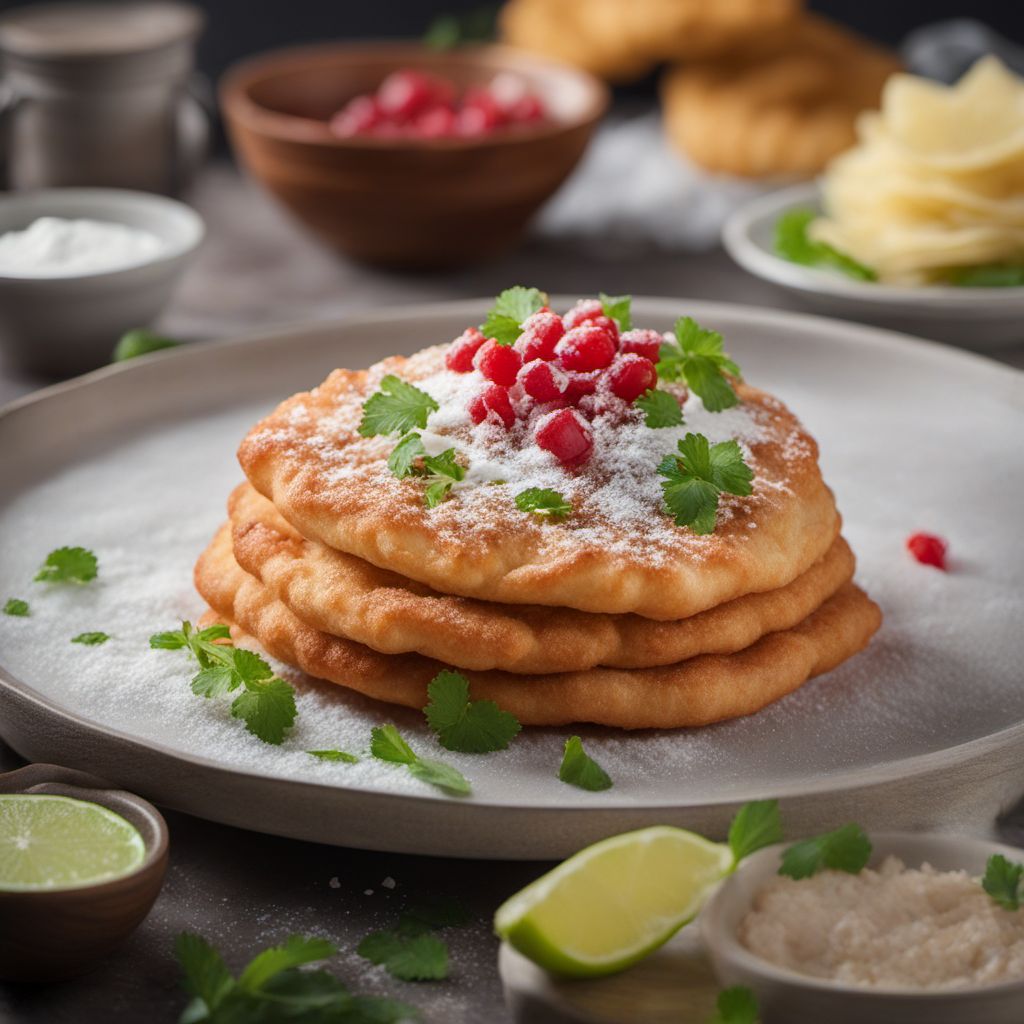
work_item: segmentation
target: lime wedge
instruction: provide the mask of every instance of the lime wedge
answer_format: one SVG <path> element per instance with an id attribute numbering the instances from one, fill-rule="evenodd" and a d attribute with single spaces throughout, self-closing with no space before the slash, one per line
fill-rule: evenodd
<path id="1" fill-rule="evenodd" d="M 95 803 L 56 795 L 34 794 L 0 794 L 0 891 L 25 892 L 72 888 L 105 881 L 125 875 L 142 863 L 145 853 L 144 841 L 137 829 L 121 816 Z"/>
<path id="2" fill-rule="evenodd" d="M 734 860 L 728 847 L 679 828 L 656 826 L 611 837 L 582 850 L 507 900 L 495 913 L 495 930 L 513 947 L 545 969 L 565 976 L 588 977 L 606 975 L 627 968 L 661 945 L 696 916 L 711 889 L 730 869 Z"/>

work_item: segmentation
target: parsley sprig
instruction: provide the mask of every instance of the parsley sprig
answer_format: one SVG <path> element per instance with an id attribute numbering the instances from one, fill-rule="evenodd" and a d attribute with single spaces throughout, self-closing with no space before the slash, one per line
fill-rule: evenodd
<path id="1" fill-rule="evenodd" d="M 243 720 L 248 730 L 266 743 L 280 745 L 287 731 L 293 724 L 297 714 L 293 687 L 285 681 L 275 677 L 269 664 L 258 654 L 223 643 L 231 637 L 227 626 L 219 624 L 196 631 L 190 622 L 184 621 L 180 630 L 157 633 L 150 637 L 150 648 L 172 650 L 187 649 L 200 665 L 200 671 L 192 678 L 191 689 L 197 695 L 210 698 L 243 689 L 230 706 L 232 716 Z"/>
<path id="2" fill-rule="evenodd" d="M 558 774 L 560 781 L 588 791 L 603 791 L 612 787 L 613 782 L 604 769 L 585 752 L 581 738 L 574 735 L 566 740 L 563 757 Z"/>
<path id="3" fill-rule="evenodd" d="M 412 432 L 403 437 L 392 451 L 387 464 L 393 475 L 400 479 L 412 476 L 422 477 L 427 484 L 424 494 L 424 503 L 429 510 L 438 506 L 456 483 L 464 479 L 466 470 L 457 460 L 456 450 L 452 447 L 434 456 L 427 455 L 420 433 Z"/>
<path id="4" fill-rule="evenodd" d="M 657 428 L 670 427 L 682 425 L 684 421 L 681 407 L 679 401 L 669 392 L 655 388 L 645 392 L 634 401 L 634 405 L 645 413 L 645 425 L 650 428 Z"/>
<path id="5" fill-rule="evenodd" d="M 530 316 L 541 309 L 547 302 L 547 295 L 534 287 L 514 286 L 503 291 L 498 295 L 484 322 L 480 325 L 480 329 L 486 338 L 494 338 L 500 345 L 511 346 L 520 335 L 522 323 Z"/>
<path id="6" fill-rule="evenodd" d="M 705 435 L 689 433 L 678 443 L 678 454 L 667 455 L 658 466 L 658 473 L 665 478 L 662 482 L 665 512 L 674 517 L 677 526 L 689 526 L 696 534 L 708 534 L 714 532 L 720 493 L 724 492 L 739 496 L 751 495 L 753 472 L 746 464 L 737 440 L 730 440 L 711 445 Z"/>
<path id="7" fill-rule="evenodd" d="M 379 759 L 393 763 L 406 765 L 410 773 L 419 780 L 439 788 L 453 795 L 461 796 L 468 795 L 471 791 L 471 786 L 467 779 L 455 768 L 440 762 L 419 757 L 404 739 L 394 725 L 390 723 L 373 729 L 370 749 L 373 756 Z"/>
<path id="8" fill-rule="evenodd" d="M 388 998 L 352 995 L 340 980 L 325 970 L 301 970 L 302 966 L 335 956 L 337 948 L 326 939 L 292 935 L 281 944 L 264 950 L 249 962 L 237 979 L 232 975 L 219 952 L 200 935 L 185 932 L 177 935 L 175 952 L 184 974 L 183 986 L 193 998 L 180 1017 L 180 1024 L 238 1024 L 244 1022 L 304 1021 L 312 1024 L 387 1024 L 420 1019 L 415 1007 Z"/>
<path id="9" fill-rule="evenodd" d="M 461 927 L 468 922 L 469 916 L 461 905 L 451 900 L 436 900 L 431 903 L 411 909 L 400 916 L 397 926 L 372 933 L 362 940 L 356 950 L 359 955 L 375 964 L 383 966 L 392 976 L 405 981 L 421 981 L 440 980 L 448 976 L 449 961 L 447 944 L 432 932 L 449 927 Z"/>
<path id="10" fill-rule="evenodd" d="M 1024 877 L 1024 864 L 1010 861 L 1001 854 L 995 854 L 988 859 L 985 872 L 981 884 L 987 894 L 1000 906 L 1007 910 L 1016 911 L 1021 907 L 1021 884 Z"/>
<path id="11" fill-rule="evenodd" d="M 776 221 L 775 244 L 776 252 L 785 259 L 802 265 L 835 269 L 853 278 L 872 282 L 878 278 L 876 272 L 836 249 L 831 245 L 811 239 L 807 230 L 818 215 L 814 210 L 803 208 L 788 210 Z"/>
<path id="12" fill-rule="evenodd" d="M 438 403 L 428 394 L 394 375 L 388 374 L 380 380 L 379 390 L 369 397 L 363 405 L 363 414 L 357 433 L 366 437 L 399 433 L 404 434 L 417 428 L 425 428 L 429 414 L 438 409 Z"/>
<path id="13" fill-rule="evenodd" d="M 86 548 L 76 546 L 74 547 L 61 547 L 50 552 L 34 578 L 35 582 L 63 582 L 86 583 L 96 578 L 98 573 L 98 561 L 95 554 Z"/>
<path id="14" fill-rule="evenodd" d="M 574 507 L 558 492 L 551 489 L 534 487 L 526 489 L 515 495 L 515 503 L 518 509 L 524 512 L 531 513 L 543 519 L 560 519 L 571 514 Z"/>
<path id="15" fill-rule="evenodd" d="M 599 297 L 604 314 L 616 322 L 621 332 L 632 331 L 631 306 L 631 295 L 609 296 L 602 292 Z"/>
<path id="16" fill-rule="evenodd" d="M 24 600 L 17 598 L 11 598 L 6 601 L 2 611 L 8 616 L 23 617 L 29 616 L 30 612 L 29 604 Z"/>
<path id="17" fill-rule="evenodd" d="M 435 732 L 442 746 L 451 751 L 470 753 L 486 753 L 505 749 L 521 729 L 521 725 L 513 715 L 502 709 L 492 700 L 469 701 L 469 683 L 465 676 L 456 671 L 443 671 L 437 674 L 428 686 L 429 702 L 423 710 L 428 723 Z"/>
<path id="18" fill-rule="evenodd" d="M 659 379 L 669 382 L 683 382 L 700 397 L 707 411 L 718 412 L 735 405 L 740 401 L 726 374 L 739 378 L 742 374 L 737 364 L 724 353 L 722 334 L 703 328 L 690 317 L 682 317 L 677 320 L 674 327 L 675 341 L 665 341 L 660 348 L 657 368 Z"/>
<path id="19" fill-rule="evenodd" d="M 810 877 L 824 869 L 840 870 L 852 874 L 857 874 L 865 867 L 871 857 L 872 845 L 863 829 L 855 823 L 850 823 L 833 831 L 798 842 L 784 851 L 778 874 L 798 880 Z"/>

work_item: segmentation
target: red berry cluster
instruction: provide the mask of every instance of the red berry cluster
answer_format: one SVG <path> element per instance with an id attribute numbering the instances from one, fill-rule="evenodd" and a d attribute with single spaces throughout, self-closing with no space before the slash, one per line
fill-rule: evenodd
<path id="1" fill-rule="evenodd" d="M 471 86 L 459 99 L 455 83 L 411 68 L 391 73 L 373 94 L 360 95 L 349 101 L 329 122 L 330 129 L 337 136 L 409 137 L 422 139 L 483 137 L 510 126 L 540 121 L 546 117 L 545 105 L 519 78 L 510 75 L 499 76 L 488 86 Z"/>
<path id="2" fill-rule="evenodd" d="M 583 300 L 562 318 L 545 306 L 522 323 L 519 337 L 512 346 L 501 345 L 472 326 L 451 344 L 444 358 L 448 369 L 462 374 L 477 370 L 488 383 L 470 402 L 468 410 L 473 423 L 488 421 L 510 430 L 519 419 L 527 423 L 538 446 L 554 454 L 567 467 L 581 466 L 590 456 L 594 446 L 589 420 L 599 414 L 624 410 L 639 396 L 656 385 L 658 378 L 655 364 L 663 338 L 654 330 L 636 330 L 620 333 L 617 323 L 606 315 L 599 300 Z"/>

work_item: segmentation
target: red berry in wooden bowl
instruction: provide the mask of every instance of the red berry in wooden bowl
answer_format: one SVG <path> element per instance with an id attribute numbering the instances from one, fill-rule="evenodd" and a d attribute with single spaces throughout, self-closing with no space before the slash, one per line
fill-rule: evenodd
<path id="1" fill-rule="evenodd" d="M 507 388 L 493 384 L 484 389 L 479 395 L 470 402 L 468 409 L 471 420 L 476 424 L 488 421 L 502 426 L 506 429 L 510 429 L 515 423 L 516 417 Z"/>
<path id="2" fill-rule="evenodd" d="M 556 355 L 562 367 L 568 370 L 585 371 L 602 369 L 610 365 L 615 356 L 617 349 L 616 343 L 612 336 L 602 327 L 586 324 L 567 331 L 556 347 Z"/>
<path id="3" fill-rule="evenodd" d="M 649 329 L 635 329 L 622 334 L 620 338 L 620 351 L 624 353 L 634 353 L 656 363 L 659 358 L 660 347 L 664 342 L 662 335 L 657 331 Z"/>
<path id="4" fill-rule="evenodd" d="M 616 357 L 606 376 L 608 386 L 612 393 L 622 400 L 631 403 L 642 394 L 657 384 L 658 376 L 654 365 L 649 359 L 634 353 L 626 353 Z"/>
<path id="5" fill-rule="evenodd" d="M 474 365 L 486 379 L 503 386 L 508 387 L 515 383 L 517 375 L 522 365 L 522 356 L 511 346 L 500 345 L 495 339 L 488 339 L 478 350 L 474 358 Z"/>
<path id="6" fill-rule="evenodd" d="M 575 410 L 566 408 L 549 413 L 537 421 L 534 435 L 538 446 L 551 453 L 566 467 L 573 468 L 583 464 L 590 456 L 593 450 L 593 439 L 589 427 Z"/>
<path id="7" fill-rule="evenodd" d="M 921 563 L 933 566 L 942 570 L 946 569 L 946 557 L 948 545 L 945 540 L 935 535 L 919 532 L 910 536 L 906 542 L 906 546 L 916 560 Z"/>
<path id="8" fill-rule="evenodd" d="M 441 80 L 412 69 L 402 69 L 388 75 L 377 90 L 377 101 L 382 112 L 391 118 L 402 121 L 411 120 L 424 110 L 438 102 L 442 102 L 446 95 L 450 100 L 448 84 Z"/>
<path id="9" fill-rule="evenodd" d="M 469 327 L 457 338 L 452 342 L 445 355 L 445 364 L 447 369 L 454 372 L 463 373 L 471 372 L 474 368 L 473 361 L 477 352 L 486 340 L 483 334 L 475 327 Z"/>
<path id="10" fill-rule="evenodd" d="M 550 360 L 555 357 L 555 347 L 565 332 L 561 317 L 549 310 L 541 310 L 527 318 L 522 324 L 522 333 L 514 345 L 522 356 L 524 364 L 536 359 Z"/>

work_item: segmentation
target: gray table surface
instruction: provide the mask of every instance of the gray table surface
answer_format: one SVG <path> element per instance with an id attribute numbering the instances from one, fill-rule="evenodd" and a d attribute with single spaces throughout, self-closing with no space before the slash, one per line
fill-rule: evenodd
<path id="1" fill-rule="evenodd" d="M 323 934 L 335 941 L 341 951 L 331 966 L 355 990 L 391 994 L 421 1007 L 429 1024 L 501 1024 L 509 1019 L 502 1004 L 489 919 L 498 903 L 543 870 L 544 865 L 446 860 L 353 851 L 247 833 L 170 812 L 171 862 L 167 883 L 150 916 L 124 949 L 80 981 L 34 988 L 0 986 L 0 1021 L 30 1024 L 162 1024 L 176 1020 L 185 1001 L 172 952 L 173 937 L 182 930 L 197 930 L 219 945 L 232 967 L 238 967 L 257 950 L 295 932 Z M 611 293 L 681 296 L 799 309 L 791 298 L 737 269 L 723 252 L 674 253 L 581 240 L 531 239 L 502 261 L 443 275 L 385 273 L 348 263 L 311 241 L 275 206 L 226 166 L 211 167 L 189 199 L 207 220 L 208 239 L 159 327 L 175 337 L 200 340 L 301 321 L 340 318 L 357 311 L 419 302 L 491 295 L 512 283 L 534 284 L 554 292 L 591 294 L 599 288 Z M 410 984 L 394 981 L 356 956 L 353 949 L 365 934 L 392 923 L 400 909 L 434 894 L 457 896 L 473 914 L 472 924 L 448 934 L 452 958 L 452 977 L 441 983 Z M 50 382 L 6 371 L 0 360 L 0 404 Z M 18 756 L 0 742 L 0 771 L 18 766 Z M 1000 353 L 1005 362 L 1024 367 L 1023 348 Z"/>

